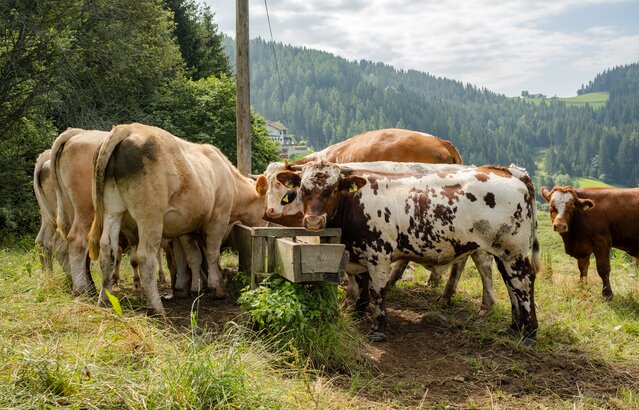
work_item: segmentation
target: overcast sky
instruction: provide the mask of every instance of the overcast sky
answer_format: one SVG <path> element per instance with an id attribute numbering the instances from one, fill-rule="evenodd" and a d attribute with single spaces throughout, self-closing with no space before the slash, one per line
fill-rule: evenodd
<path id="1" fill-rule="evenodd" d="M 639 61 L 639 0 L 325 0 L 267 0 L 274 41 L 326 51 L 350 60 L 380 61 L 398 68 L 413 69 L 479 86 L 510 96 L 520 95 L 522 90 L 564 97 L 576 95 L 576 90 L 607 68 Z M 235 0 L 199 0 L 211 7 L 220 30 L 235 38 Z M 250 24 L 250 37 L 270 38 L 264 0 L 249 0 Z"/>

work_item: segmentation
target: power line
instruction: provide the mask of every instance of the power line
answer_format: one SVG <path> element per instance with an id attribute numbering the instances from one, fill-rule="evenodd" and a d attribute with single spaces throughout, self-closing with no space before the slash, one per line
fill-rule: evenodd
<path id="1" fill-rule="evenodd" d="M 273 36 L 270 19 L 267 2 L 267 0 L 264 0 L 267 18 L 271 40 L 272 47 L 278 76 L 280 95 L 282 105 L 282 109 L 284 113 L 284 119 L 287 126 L 291 124 L 288 123 L 286 108 L 284 102 L 283 90 L 282 85 L 281 75 L 278 62 Z"/>

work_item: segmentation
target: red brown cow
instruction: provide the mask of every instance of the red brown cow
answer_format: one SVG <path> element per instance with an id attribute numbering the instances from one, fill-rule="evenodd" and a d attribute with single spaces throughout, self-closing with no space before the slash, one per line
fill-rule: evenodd
<path id="1" fill-rule="evenodd" d="M 542 186 L 541 193 L 550 206 L 550 215 L 554 230 L 560 234 L 564 243 L 565 252 L 578 260 L 578 266 L 582 280 L 586 277 L 590 261 L 590 255 L 595 254 L 597 271 L 603 282 L 603 295 L 608 301 L 614 296 L 609 282 L 610 267 L 610 249 L 614 247 L 624 251 L 634 257 L 639 257 L 639 188 L 574 188 L 570 186 L 555 186 L 551 191 Z"/>

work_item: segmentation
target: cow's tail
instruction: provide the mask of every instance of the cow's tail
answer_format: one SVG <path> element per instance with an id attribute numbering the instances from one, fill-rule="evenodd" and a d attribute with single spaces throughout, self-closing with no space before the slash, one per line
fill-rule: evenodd
<path id="1" fill-rule="evenodd" d="M 102 234 L 105 209 L 104 204 L 104 192 L 106 173 L 106 169 L 113 152 L 120 142 L 129 136 L 129 133 L 124 131 L 126 129 L 115 126 L 95 152 L 93 160 L 93 171 L 92 196 L 94 207 L 94 219 L 88 237 L 88 249 L 89 255 L 92 260 L 98 259 L 100 248 L 100 238 Z"/>
<path id="2" fill-rule="evenodd" d="M 42 180 L 42 170 L 45 163 L 50 160 L 50 148 L 38 156 L 34 170 L 33 183 L 34 193 L 41 210 L 43 221 L 51 221 L 55 224 L 55 214 L 56 210 L 52 208 L 52 204 L 50 202 L 45 200 L 43 191 Z"/>
<path id="3" fill-rule="evenodd" d="M 446 147 L 453 159 L 453 164 L 462 164 L 462 158 L 460 154 L 456 148 L 450 141 L 441 139 L 443 140 L 442 141 Z"/>
<path id="4" fill-rule="evenodd" d="M 55 191 L 57 200 L 56 221 L 57 230 L 65 241 L 71 225 L 71 215 L 68 215 L 64 208 L 64 204 L 68 202 L 65 189 L 62 187 L 60 179 L 60 160 L 66 143 L 74 136 L 83 132 L 83 129 L 73 128 L 69 128 L 57 137 L 52 146 L 51 151 L 50 167 L 51 175 L 51 181 Z"/>

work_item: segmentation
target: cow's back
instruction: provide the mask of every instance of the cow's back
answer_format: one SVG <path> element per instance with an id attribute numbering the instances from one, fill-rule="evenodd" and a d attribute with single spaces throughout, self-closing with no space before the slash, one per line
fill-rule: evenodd
<path id="1" fill-rule="evenodd" d="M 449 141 L 427 134 L 415 131 L 391 128 L 364 132 L 321 151 L 315 155 L 311 154 L 308 159 L 322 159 L 329 162 L 339 163 L 384 161 L 461 164 L 462 160 L 457 150 Z M 305 158 L 301 163 L 308 162 Z"/>

